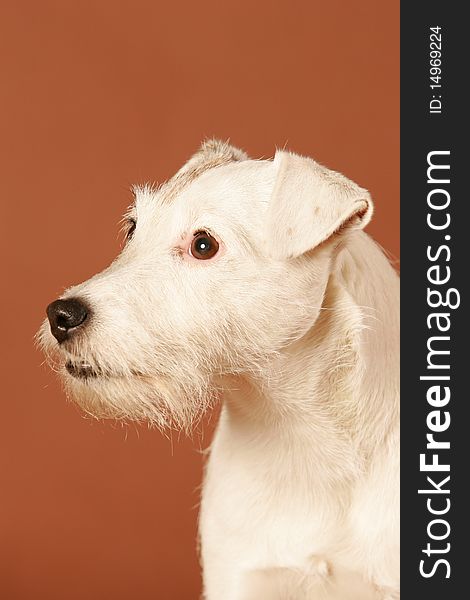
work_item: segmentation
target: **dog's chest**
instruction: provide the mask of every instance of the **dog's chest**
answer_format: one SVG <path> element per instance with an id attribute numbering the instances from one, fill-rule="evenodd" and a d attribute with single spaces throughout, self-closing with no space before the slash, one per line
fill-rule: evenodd
<path id="1" fill-rule="evenodd" d="M 325 493 L 325 478 L 327 474 L 321 463 L 321 453 L 316 453 L 313 448 L 298 453 L 291 447 L 286 448 L 279 440 L 236 433 L 222 422 L 216 434 L 208 464 L 203 488 L 200 525 L 203 553 L 215 553 L 239 561 L 241 556 L 250 568 L 269 568 L 276 565 L 301 568 L 311 556 L 327 552 L 338 545 L 342 530 L 342 495 L 344 490 L 340 485 L 334 493 Z"/>

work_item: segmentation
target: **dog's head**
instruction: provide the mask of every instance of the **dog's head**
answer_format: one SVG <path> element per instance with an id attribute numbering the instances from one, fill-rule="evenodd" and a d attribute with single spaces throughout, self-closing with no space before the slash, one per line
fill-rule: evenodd
<path id="1" fill-rule="evenodd" d="M 273 160 L 250 160 L 243 152 L 223 142 L 207 141 L 173 178 L 159 188 L 135 188 L 135 202 L 126 215 L 127 240 L 123 251 L 105 271 L 70 289 L 48 307 L 48 317 L 39 334 L 41 344 L 62 375 L 67 389 L 88 412 L 97 416 L 148 420 L 159 425 L 188 426 L 211 403 L 219 376 L 246 373 L 259 375 L 269 360 L 312 327 L 322 305 L 334 248 L 354 230 L 367 224 L 373 209 L 368 193 L 338 173 L 332 172 L 310 159 L 279 150 Z"/>

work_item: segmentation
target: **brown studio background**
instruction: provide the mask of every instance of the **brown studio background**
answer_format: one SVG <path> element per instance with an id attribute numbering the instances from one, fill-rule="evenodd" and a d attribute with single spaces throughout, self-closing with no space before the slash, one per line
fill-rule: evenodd
<path id="1" fill-rule="evenodd" d="M 130 201 L 129 185 L 136 182 L 164 180 L 176 170 L 206 135 L 230 139 L 255 157 L 272 155 L 276 146 L 287 145 L 345 173 L 371 191 L 376 203 L 376 215 L 368 230 L 395 257 L 398 253 L 399 135 L 399 1 L 303 1 L 243 0 L 237 3 L 203 0 L 199 2 L 26 0 L 0 2 L 0 185 L 3 217 L 1 241 L 5 265 L 2 277 L 2 412 L 0 466 L 0 598 L 7 600 L 59 600 L 198 599 L 201 584 L 195 544 L 198 494 L 203 460 L 198 450 L 208 444 L 212 424 L 189 440 L 174 433 L 171 439 L 142 427 L 93 422 L 82 418 L 75 406 L 66 403 L 58 381 L 42 364 L 42 358 L 33 345 L 33 335 L 42 320 L 46 304 L 57 297 L 65 286 L 81 281 L 105 267 L 119 250 L 118 220 Z"/>

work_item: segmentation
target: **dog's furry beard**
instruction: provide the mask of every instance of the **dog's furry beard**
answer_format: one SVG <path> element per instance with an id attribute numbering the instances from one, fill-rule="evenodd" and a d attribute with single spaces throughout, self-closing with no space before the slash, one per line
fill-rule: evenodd
<path id="1" fill-rule="evenodd" d="M 247 339 L 235 354 L 229 354 L 226 336 L 213 336 L 212 347 L 170 346 L 151 352 L 144 352 L 141 345 L 138 359 L 132 350 L 124 352 L 123 348 L 110 348 L 97 350 L 80 340 L 71 342 L 66 348 L 57 344 L 50 334 L 48 323 L 45 322 L 37 335 L 37 344 L 44 353 L 48 364 L 61 378 L 68 398 L 75 401 L 88 415 L 99 419 L 104 418 L 125 421 L 143 421 L 160 429 L 167 428 L 189 431 L 196 425 L 202 416 L 219 398 L 222 388 L 217 387 L 224 375 L 235 376 L 251 374 L 256 380 L 265 369 L 268 362 L 277 352 L 264 353 L 253 351 L 254 342 Z M 66 363 L 72 363 L 79 370 L 84 365 L 90 372 L 82 376 L 74 376 L 67 370 Z"/>
<path id="2" fill-rule="evenodd" d="M 105 376 L 83 379 L 71 376 L 64 370 L 64 384 L 68 396 L 73 398 L 87 413 L 97 418 L 111 418 L 121 420 L 144 421 L 161 429 L 166 428 L 191 429 L 214 400 L 214 393 L 208 381 L 202 378 L 198 381 L 193 377 L 191 382 L 186 384 L 182 381 L 176 381 L 160 375 L 137 374 L 133 375 Z"/>
<path id="3" fill-rule="evenodd" d="M 200 419 L 203 414 L 216 400 L 217 393 L 212 384 L 210 374 L 201 369 L 194 368 L 189 371 L 173 363 L 170 376 L 141 363 L 138 368 L 134 365 L 115 362 L 111 353 L 110 360 L 98 359 L 89 351 L 77 352 L 73 346 L 68 350 L 63 350 L 52 340 L 46 323 L 37 335 L 37 343 L 46 356 L 47 363 L 59 375 L 68 398 L 75 401 L 88 415 L 99 419 L 103 418 L 124 421 L 144 421 L 160 429 L 171 428 L 189 431 Z M 75 365 L 78 371 L 84 365 L 90 372 L 81 376 L 72 375 L 67 369 L 67 363 Z M 120 365 L 118 370 L 112 363 Z"/>

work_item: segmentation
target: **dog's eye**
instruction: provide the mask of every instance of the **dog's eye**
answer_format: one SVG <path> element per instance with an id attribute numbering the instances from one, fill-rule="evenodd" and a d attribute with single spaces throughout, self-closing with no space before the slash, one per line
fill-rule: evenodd
<path id="1" fill-rule="evenodd" d="M 217 252 L 219 248 L 219 244 L 211 235 L 204 231 L 196 233 L 191 243 L 190 249 L 189 251 L 192 256 L 197 259 L 204 260 L 212 258 Z"/>
<path id="2" fill-rule="evenodd" d="M 136 227 L 136 220 L 131 218 L 128 223 L 127 228 L 126 237 L 126 241 L 130 240 L 132 237 L 135 231 Z"/>

